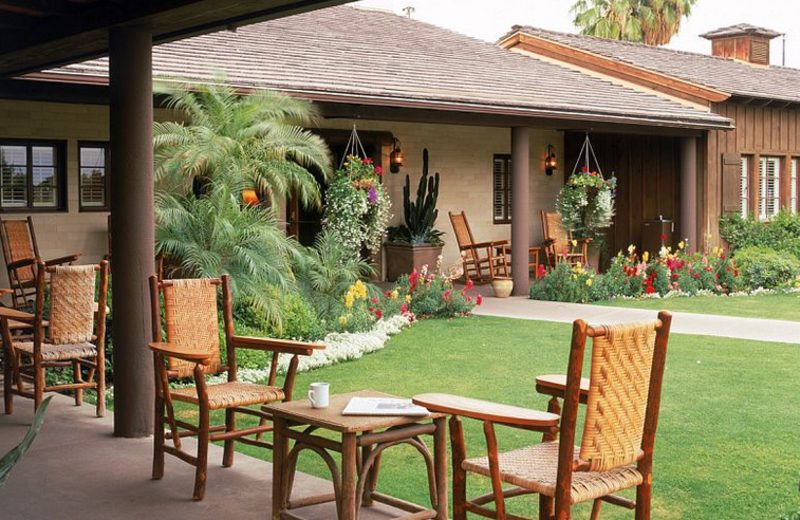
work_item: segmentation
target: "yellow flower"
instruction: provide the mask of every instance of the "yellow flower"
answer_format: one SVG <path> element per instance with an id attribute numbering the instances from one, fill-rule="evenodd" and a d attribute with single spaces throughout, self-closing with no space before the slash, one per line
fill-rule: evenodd
<path id="1" fill-rule="evenodd" d="M 354 302 L 354 298 L 353 294 L 349 292 L 346 296 L 345 301 L 345 305 L 348 309 L 352 307 Z"/>
<path id="2" fill-rule="evenodd" d="M 406 302 L 410 304 L 412 300 L 412 299 L 411 295 L 406 295 Z"/>
<path id="3" fill-rule="evenodd" d="M 345 325 L 348 321 L 348 315 L 343 315 L 339 317 L 338 321 L 340 325 Z"/>
<path id="4" fill-rule="evenodd" d="M 577 240 L 573 239 L 571 242 L 573 247 L 576 247 L 577 245 Z"/>
<path id="5" fill-rule="evenodd" d="M 585 282 L 588 287 L 591 287 L 594 279 L 590 278 L 585 281 L 587 282 Z"/>
<path id="6" fill-rule="evenodd" d="M 649 252 L 645 251 L 642 256 L 642 260 L 646 263 L 648 262 L 649 258 Z"/>
<path id="7" fill-rule="evenodd" d="M 685 243 L 684 241 L 680 241 L 678 245 L 678 248 L 682 250 L 685 248 Z"/>
<path id="8" fill-rule="evenodd" d="M 629 255 L 633 255 L 636 249 L 637 248 L 633 245 L 629 245 L 628 250 Z"/>
<path id="9" fill-rule="evenodd" d="M 393 290 L 391 293 L 391 298 L 393 299 L 397 299 L 399 295 L 398 291 L 397 290 Z"/>

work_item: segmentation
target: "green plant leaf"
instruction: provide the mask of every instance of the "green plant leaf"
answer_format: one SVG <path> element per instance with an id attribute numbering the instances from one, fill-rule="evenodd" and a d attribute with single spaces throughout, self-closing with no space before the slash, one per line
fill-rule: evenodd
<path id="1" fill-rule="evenodd" d="M 49 397 L 42 402 L 35 415 L 33 422 L 23 439 L 19 444 L 0 459 L 0 489 L 4 485 L 11 471 L 25 455 L 31 447 L 37 435 L 43 424 L 46 411 L 52 398 L 53 397 Z"/>

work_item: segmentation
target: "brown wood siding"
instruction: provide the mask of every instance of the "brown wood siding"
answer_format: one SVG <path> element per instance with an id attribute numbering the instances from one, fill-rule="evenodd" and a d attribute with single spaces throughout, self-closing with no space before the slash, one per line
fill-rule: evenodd
<path id="1" fill-rule="evenodd" d="M 604 175 L 608 177 L 613 173 L 617 178 L 617 190 L 615 223 L 609 233 L 609 251 L 612 255 L 632 244 L 641 249 L 641 233 L 642 221 L 662 216 L 674 219 L 676 234 L 680 228 L 680 138 L 672 137 L 617 134 L 591 134 L 591 141 Z M 585 138 L 585 133 L 567 132 L 565 136 L 565 169 L 569 174 L 578 159 L 578 154 Z"/>
<path id="2" fill-rule="evenodd" d="M 720 244 L 718 221 L 723 209 L 723 154 L 737 154 L 753 156 L 750 179 L 750 212 L 757 211 L 757 200 L 758 158 L 762 156 L 773 156 L 785 158 L 781 172 L 781 200 L 784 207 L 788 204 L 789 157 L 800 157 L 800 110 L 765 107 L 729 102 L 712 104 L 712 111 L 735 120 L 736 129 L 729 131 L 710 131 L 705 140 L 705 167 L 699 171 L 701 186 L 698 196 L 702 202 L 697 214 L 701 222 L 701 234 L 699 238 L 705 247 L 713 247 Z"/>

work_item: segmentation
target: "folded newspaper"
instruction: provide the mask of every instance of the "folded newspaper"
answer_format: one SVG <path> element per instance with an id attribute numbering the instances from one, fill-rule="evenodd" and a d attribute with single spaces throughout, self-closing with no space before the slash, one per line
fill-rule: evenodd
<path id="1" fill-rule="evenodd" d="M 407 416 L 425 416 L 430 413 L 426 408 L 413 404 L 411 399 L 377 398 L 353 397 L 342 412 L 342 415 Z"/>

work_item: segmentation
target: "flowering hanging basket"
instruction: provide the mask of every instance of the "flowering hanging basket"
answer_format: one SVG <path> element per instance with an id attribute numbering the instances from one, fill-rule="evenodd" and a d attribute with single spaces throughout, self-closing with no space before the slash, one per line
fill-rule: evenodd
<path id="1" fill-rule="evenodd" d="M 612 226 L 615 213 L 616 177 L 605 179 L 599 166 L 587 134 L 580 156 L 585 159 L 585 163 L 579 170 L 577 164 L 569 178 L 557 197 L 556 208 L 565 227 L 573 233 L 573 237 L 577 239 L 590 239 L 597 243 L 602 242 L 604 230 Z M 592 157 L 598 169 L 591 169 L 591 161 Z"/>

